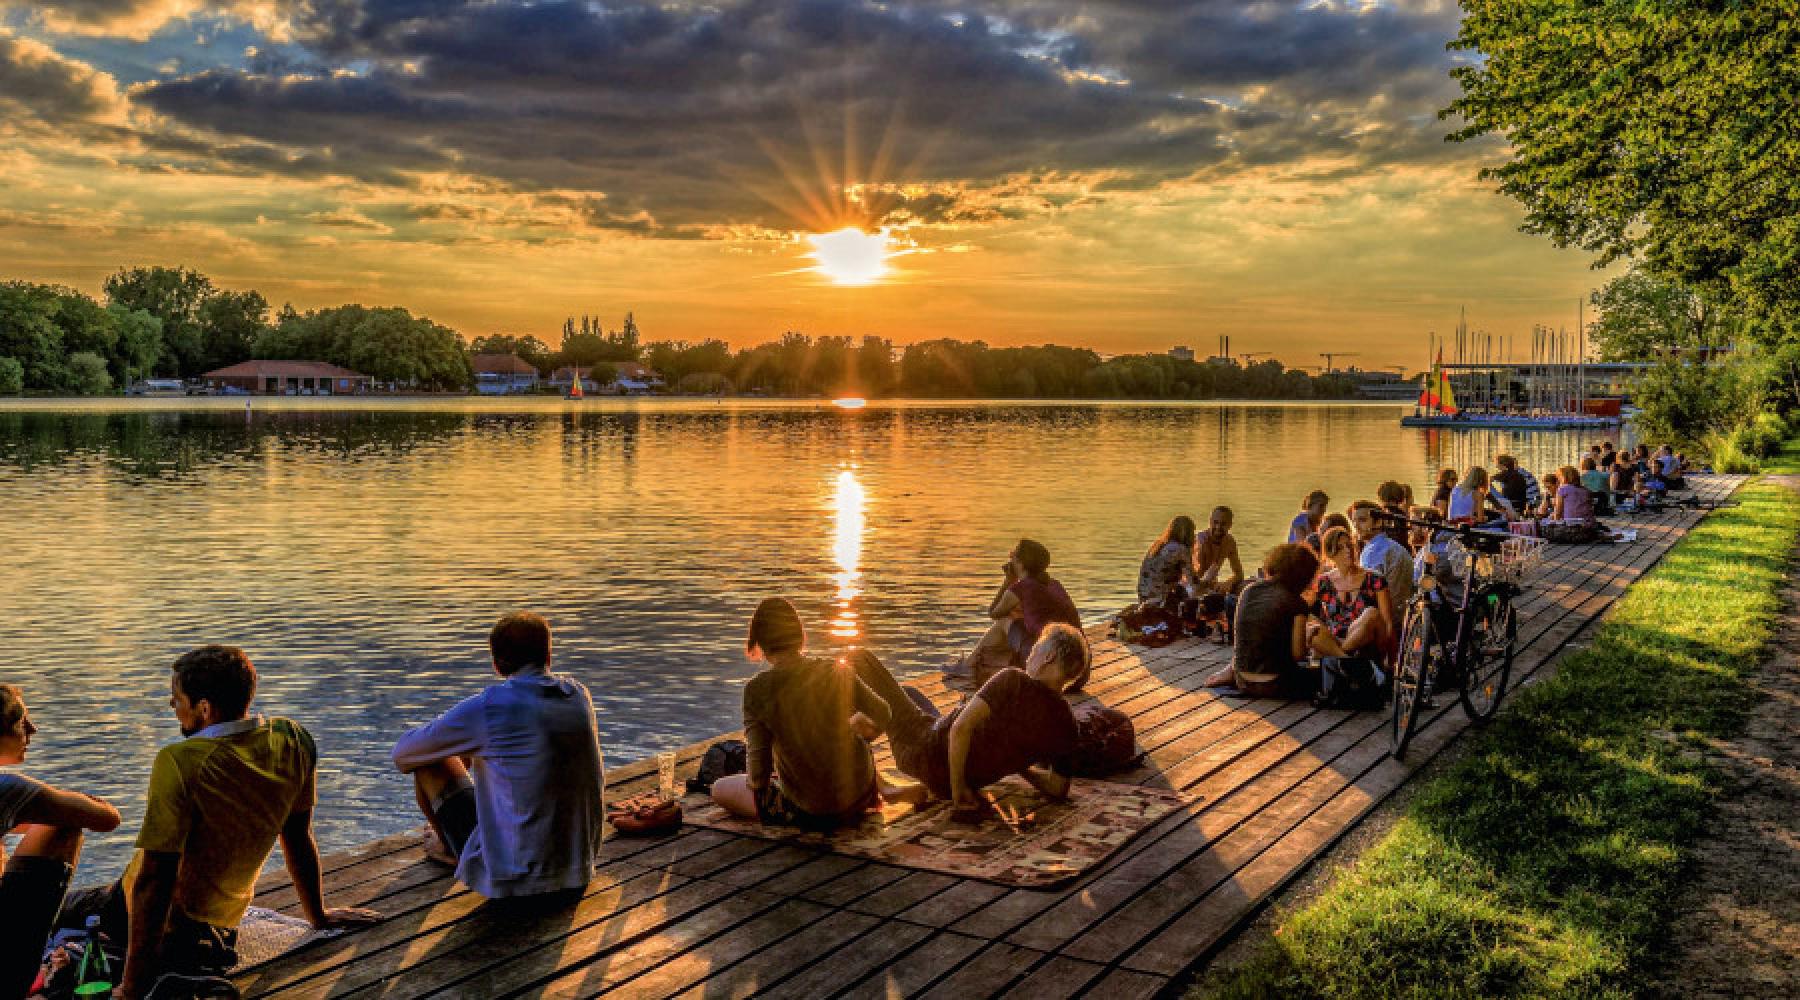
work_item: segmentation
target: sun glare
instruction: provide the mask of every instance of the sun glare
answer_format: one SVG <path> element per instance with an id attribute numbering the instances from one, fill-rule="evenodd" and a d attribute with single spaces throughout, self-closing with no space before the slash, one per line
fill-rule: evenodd
<path id="1" fill-rule="evenodd" d="M 888 273 L 888 259 L 892 253 L 892 244 L 886 229 L 870 233 L 854 227 L 847 227 L 829 233 L 809 234 L 807 238 L 814 248 L 810 255 L 816 262 L 814 270 L 841 285 L 856 286 L 872 284 Z"/>

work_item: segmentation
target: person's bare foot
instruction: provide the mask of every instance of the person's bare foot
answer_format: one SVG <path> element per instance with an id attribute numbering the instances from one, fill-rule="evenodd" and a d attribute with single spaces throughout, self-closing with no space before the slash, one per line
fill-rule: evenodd
<path id="1" fill-rule="evenodd" d="M 1227 687 L 1235 687 L 1233 670 L 1227 667 L 1207 677 L 1203 685 L 1208 688 Z"/>
<path id="2" fill-rule="evenodd" d="M 899 783 L 889 784 L 884 782 L 880 790 L 882 798 L 888 802 L 903 803 L 915 806 L 921 805 L 930 799 L 929 789 L 921 783 Z"/>
<path id="3" fill-rule="evenodd" d="M 458 865 L 458 858 L 450 852 L 437 835 L 435 830 L 428 828 L 425 832 L 422 845 L 427 859 L 434 862 L 453 868 Z"/>

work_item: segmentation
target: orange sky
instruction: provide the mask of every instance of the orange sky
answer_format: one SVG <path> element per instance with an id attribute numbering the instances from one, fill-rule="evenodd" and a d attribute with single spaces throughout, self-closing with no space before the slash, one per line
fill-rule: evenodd
<path id="1" fill-rule="evenodd" d="M 646 77 L 592 78 L 580 59 L 557 71 L 544 41 L 591 29 L 596 47 L 624 29 L 588 9 L 558 8 L 565 22 L 542 26 L 546 5 L 456 5 L 432 25 L 341 38 L 282 3 L 114 3 L 132 18 L 103 21 L 80 5 L 0 5 L 0 277 L 66 283 L 93 293 L 120 266 L 179 264 L 304 309 L 347 302 L 405 306 L 471 336 L 503 330 L 554 340 L 565 316 L 594 313 L 615 325 L 629 309 L 646 337 L 757 343 L 785 331 L 1087 345 L 1110 354 L 1190 345 L 1204 355 L 1227 333 L 1235 352 L 1269 352 L 1288 364 L 1316 364 L 1327 349 L 1362 367 L 1421 366 L 1427 330 L 1449 331 L 1464 306 L 1474 327 L 1523 336 L 1534 323 L 1575 325 L 1577 300 L 1601 281 L 1582 255 L 1517 232 L 1519 212 L 1474 175 L 1503 153 L 1496 143 L 1446 148 L 1433 111 L 1455 95 L 1442 45 L 1454 31 L 1454 4 L 1262 5 L 1268 16 L 1170 4 L 1168 13 L 1123 10 L 1089 37 L 1073 5 L 995 3 L 989 24 L 969 25 L 964 15 L 851 4 L 819 26 L 808 7 L 674 8 L 633 25 L 631 56 L 649 60 L 647 38 L 691 39 L 693 23 L 711 16 L 718 50 L 667 56 L 692 77 L 642 93 Z M 879 283 L 843 288 L 813 271 L 805 234 L 847 223 L 888 228 L 904 251 Z M 1159 30 L 1194 44 L 1223 31 L 1318 48 L 1289 64 L 1228 65 L 1233 50 L 1171 51 Z M 460 65 L 456 30 L 486 39 L 503 12 L 518 56 Z M 747 60 L 779 53 L 839 78 L 820 93 L 803 92 L 807 66 L 755 73 Z M 510 128 L 529 100 L 539 119 L 512 138 L 479 121 L 492 103 Z M 985 60 L 969 83 L 939 82 Z M 883 104 L 884 78 L 904 97 Z"/>

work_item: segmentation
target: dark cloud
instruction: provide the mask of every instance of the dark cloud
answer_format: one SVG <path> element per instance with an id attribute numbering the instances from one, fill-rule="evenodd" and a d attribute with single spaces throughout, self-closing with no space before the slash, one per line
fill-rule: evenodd
<path id="1" fill-rule="evenodd" d="M 15 112 L 27 115 L 48 126 L 87 123 L 117 114 L 123 108 L 114 81 L 85 64 L 64 58 L 43 44 L 33 40 L 0 34 L 0 107 L 11 105 Z"/>
<path id="2" fill-rule="evenodd" d="M 132 98 L 173 124 L 185 149 L 211 142 L 207 155 L 229 169 L 312 176 L 329 173 L 390 185 L 424 173 L 474 175 L 533 196 L 574 191 L 567 215 L 585 225 L 678 236 L 729 226 L 803 228 L 850 222 L 976 222 L 1069 204 L 996 194 L 1012 178 L 1044 171 L 1091 175 L 1113 192 L 1323 155 L 1382 163 L 1446 155 L 1432 114 L 1451 94 L 1444 45 L 1454 30 L 1454 8 L 1418 12 L 1390 6 L 1355 12 L 1327 5 L 1046 0 L 879 4 L 786 0 L 620 7 L 560 0 L 297 0 L 265 6 L 285 14 L 291 42 L 259 51 L 246 68 L 222 68 L 139 86 Z"/>

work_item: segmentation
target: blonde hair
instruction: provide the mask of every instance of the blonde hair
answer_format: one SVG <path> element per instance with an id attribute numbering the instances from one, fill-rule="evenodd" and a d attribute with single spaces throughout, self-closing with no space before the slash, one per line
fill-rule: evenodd
<path id="1" fill-rule="evenodd" d="M 1478 465 L 1471 465 L 1466 472 L 1457 487 L 1478 495 L 1486 491 L 1489 484 L 1488 474 L 1484 468 Z"/>

